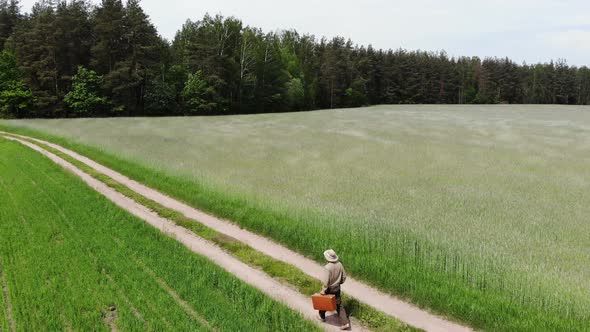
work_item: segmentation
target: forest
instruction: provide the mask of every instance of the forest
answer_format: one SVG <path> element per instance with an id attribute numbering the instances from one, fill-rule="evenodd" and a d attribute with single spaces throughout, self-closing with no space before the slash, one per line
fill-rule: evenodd
<path id="1" fill-rule="evenodd" d="M 18 0 L 0 0 L 0 118 L 29 118 L 238 114 L 314 110 L 384 104 L 561 104 L 586 105 L 590 103 L 590 68 L 569 66 L 564 58 L 536 64 L 518 64 L 508 58 L 450 57 L 443 51 L 431 51 L 392 49 L 384 50 L 356 44 L 342 37 L 321 38 L 291 30 L 268 32 L 245 25 L 239 18 L 207 14 L 200 20 L 186 20 L 171 41 L 161 37 L 137 0 L 104 0 L 96 6 L 85 0 L 39 0 L 28 13 L 24 13 Z"/>

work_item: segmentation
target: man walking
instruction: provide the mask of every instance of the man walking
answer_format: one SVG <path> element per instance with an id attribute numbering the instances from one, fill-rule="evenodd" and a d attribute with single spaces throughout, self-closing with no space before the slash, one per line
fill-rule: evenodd
<path id="1" fill-rule="evenodd" d="M 346 274 L 343 265 L 339 262 L 339 258 L 335 251 L 331 249 L 324 251 L 324 256 L 328 263 L 325 266 L 326 272 L 323 281 L 323 288 L 320 294 L 331 294 L 335 295 L 337 302 L 337 312 L 342 324 L 341 329 L 346 330 L 350 328 L 350 324 L 341 300 L 341 285 L 346 281 Z M 325 321 L 326 317 L 326 311 L 319 311 L 319 317 L 321 321 Z"/>

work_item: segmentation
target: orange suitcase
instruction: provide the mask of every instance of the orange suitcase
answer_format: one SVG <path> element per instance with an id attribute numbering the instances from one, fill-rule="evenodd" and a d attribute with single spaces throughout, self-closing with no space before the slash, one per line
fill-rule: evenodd
<path id="1" fill-rule="evenodd" d="M 312 297 L 313 306 L 315 310 L 328 311 L 333 311 L 337 309 L 337 304 L 335 295 L 329 295 L 313 294 Z"/>

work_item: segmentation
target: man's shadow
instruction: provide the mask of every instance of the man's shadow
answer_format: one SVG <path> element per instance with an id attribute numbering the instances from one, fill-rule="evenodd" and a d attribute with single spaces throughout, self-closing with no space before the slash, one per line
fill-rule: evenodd
<path id="1" fill-rule="evenodd" d="M 337 313 L 337 311 L 328 311 L 330 312 L 326 312 L 326 318 L 325 323 L 329 325 L 337 327 L 340 327 L 345 324 L 344 323 L 340 318 Z M 347 329 L 350 330 L 351 330 L 351 328 Z"/>

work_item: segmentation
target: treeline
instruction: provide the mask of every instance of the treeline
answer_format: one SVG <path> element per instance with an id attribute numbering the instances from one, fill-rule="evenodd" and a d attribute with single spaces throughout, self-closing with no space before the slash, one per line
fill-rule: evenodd
<path id="1" fill-rule="evenodd" d="M 97 7 L 84 0 L 59 1 L 45 0 L 37 2 L 28 14 L 22 14 L 18 0 L 0 0 L 0 116 L 13 117 L 122 116 L 259 113 L 362 106 L 374 104 L 453 103 L 525 103 L 590 104 L 590 68 L 569 66 L 563 60 L 541 64 L 517 64 L 508 59 L 467 57 L 451 58 L 444 53 L 398 50 L 377 50 L 371 47 L 358 46 L 340 37 L 329 40 L 291 31 L 265 33 L 259 29 L 245 26 L 238 18 L 206 15 L 201 21 L 187 21 L 177 33 L 173 41 L 167 41 L 160 36 L 137 0 L 104 0 Z"/>

